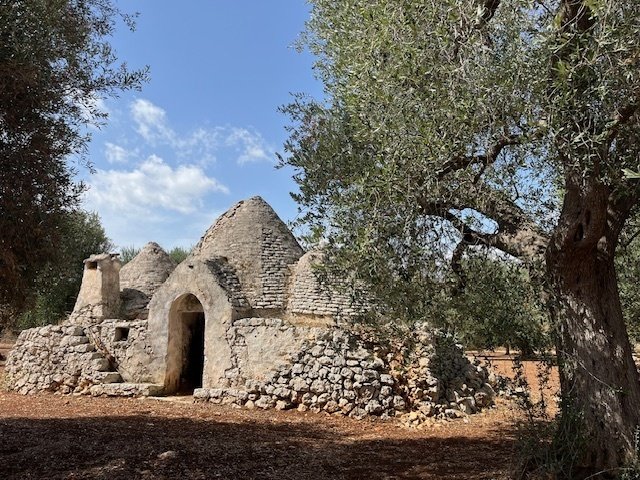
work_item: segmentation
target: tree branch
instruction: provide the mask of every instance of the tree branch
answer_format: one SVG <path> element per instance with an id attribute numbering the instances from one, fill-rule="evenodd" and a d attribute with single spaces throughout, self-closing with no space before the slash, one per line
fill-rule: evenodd
<path id="1" fill-rule="evenodd" d="M 548 235 L 540 229 L 536 223 L 519 207 L 507 198 L 489 187 L 485 186 L 482 190 L 474 193 L 475 198 L 483 198 L 483 202 L 471 204 L 463 201 L 444 201 L 434 202 L 424 199 L 420 201 L 420 205 L 425 215 L 436 216 L 448 221 L 455 228 L 459 231 L 464 241 L 471 245 L 481 245 L 497 249 L 528 262 L 534 262 L 543 258 L 549 239 Z M 486 233 L 475 230 L 451 211 L 454 210 L 462 211 L 466 209 L 475 210 L 498 224 L 498 230 L 493 233 Z"/>
<path id="2" fill-rule="evenodd" d="M 482 12 L 479 18 L 467 32 L 462 32 L 457 35 L 454 40 L 455 46 L 453 54 L 454 59 L 458 57 L 461 45 L 467 41 L 472 36 L 474 31 L 478 31 L 487 25 L 494 16 L 502 0 L 477 0 L 477 2 L 482 8 Z"/>
<path id="3" fill-rule="evenodd" d="M 606 141 L 607 153 L 619 132 L 621 126 L 625 125 L 638 111 L 640 104 L 637 99 L 637 91 L 634 100 L 618 110 L 612 121 L 608 126 L 607 143 Z"/>
<path id="4" fill-rule="evenodd" d="M 495 162 L 500 154 L 507 146 L 520 144 L 523 135 L 514 135 L 501 136 L 501 138 L 491 145 L 485 154 L 481 155 L 457 157 L 445 163 L 440 170 L 436 172 L 436 177 L 440 180 L 450 173 L 467 168 L 474 164 L 481 164 L 485 166 L 489 165 Z"/>
<path id="5" fill-rule="evenodd" d="M 589 29 L 595 25 L 595 20 L 589 7 L 585 4 L 584 0 L 562 0 L 559 11 L 561 31 L 566 31 L 574 27 L 578 32 L 583 32 Z"/>
<path id="6" fill-rule="evenodd" d="M 463 266 L 462 265 L 462 259 L 469 245 L 464 238 L 458 243 L 453 252 L 451 260 L 451 268 L 454 274 L 457 276 L 458 280 L 451 290 L 452 296 L 455 296 L 463 292 L 466 286 L 467 281 Z"/>
<path id="7" fill-rule="evenodd" d="M 489 22 L 494 16 L 502 0 L 484 0 L 483 11 L 480 19 L 474 28 L 478 29 L 481 28 Z"/>

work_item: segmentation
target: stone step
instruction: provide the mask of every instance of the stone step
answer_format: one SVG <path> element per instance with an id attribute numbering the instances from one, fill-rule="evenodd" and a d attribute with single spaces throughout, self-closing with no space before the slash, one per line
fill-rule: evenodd
<path id="1" fill-rule="evenodd" d="M 93 377 L 95 381 L 96 381 L 102 384 L 118 384 L 123 382 L 121 375 L 117 372 L 97 372 Z"/>
<path id="2" fill-rule="evenodd" d="M 161 395 L 163 391 L 163 386 L 161 385 L 146 383 L 111 383 L 107 384 L 95 385 L 90 388 L 90 392 L 92 396 L 120 396 L 129 397 L 152 396 Z"/>

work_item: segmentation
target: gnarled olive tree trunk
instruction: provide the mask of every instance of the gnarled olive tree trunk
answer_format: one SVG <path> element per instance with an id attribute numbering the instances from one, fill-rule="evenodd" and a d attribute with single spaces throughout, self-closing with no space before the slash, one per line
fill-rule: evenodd
<path id="1" fill-rule="evenodd" d="M 600 478 L 621 473 L 618 468 L 633 459 L 635 454 L 634 435 L 640 423 L 640 384 L 622 313 L 614 264 L 614 253 L 620 231 L 628 212 L 623 202 L 616 201 L 606 187 L 599 185 L 570 188 L 566 195 L 559 224 L 547 250 L 547 268 L 554 298 L 552 310 L 559 329 L 558 353 L 563 401 L 561 433 L 569 441 L 579 438 L 581 447 L 573 472 L 574 478 L 582 478 L 602 472 Z"/>

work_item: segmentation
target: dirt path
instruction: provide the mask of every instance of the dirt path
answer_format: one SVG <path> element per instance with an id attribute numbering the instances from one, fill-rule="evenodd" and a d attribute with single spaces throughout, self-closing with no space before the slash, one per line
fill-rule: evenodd
<path id="1" fill-rule="evenodd" d="M 363 421 L 297 412 L 251 411 L 204 404 L 162 402 L 157 400 L 106 399 L 44 395 L 26 397 L 8 393 L 0 393 L 0 478 L 5 479 L 246 479 L 507 479 L 514 455 L 514 440 L 510 423 L 511 413 L 506 406 L 473 417 L 466 423 L 460 420 L 419 430 L 405 428 L 393 422 Z"/>
<path id="2" fill-rule="evenodd" d="M 194 404 L 188 397 L 179 402 L 160 401 L 155 399 L 110 399 L 52 395 L 24 396 L 0 391 L 0 479 L 263 479 L 267 480 L 400 479 L 506 480 L 513 471 L 516 453 L 516 443 L 513 422 L 519 413 L 512 404 L 500 399 L 497 407 L 465 419 L 429 425 L 421 429 L 410 429 L 394 421 L 357 420 L 320 414 L 237 409 L 209 404 Z M 527 371 L 535 377 L 535 368 L 529 366 Z M 509 372 L 506 360 L 500 369 Z"/>

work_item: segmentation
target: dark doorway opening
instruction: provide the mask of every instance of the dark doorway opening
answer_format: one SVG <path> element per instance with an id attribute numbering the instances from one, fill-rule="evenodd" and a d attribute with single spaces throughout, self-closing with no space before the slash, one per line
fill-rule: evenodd
<path id="1" fill-rule="evenodd" d="M 184 333 L 184 347 L 182 368 L 178 390 L 179 393 L 188 394 L 192 394 L 194 389 L 202 387 L 204 360 L 205 322 L 205 316 L 203 312 L 182 312 L 181 317 L 183 323 Z"/>

